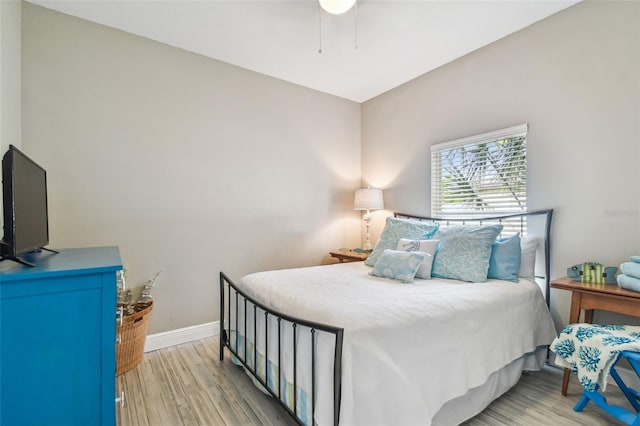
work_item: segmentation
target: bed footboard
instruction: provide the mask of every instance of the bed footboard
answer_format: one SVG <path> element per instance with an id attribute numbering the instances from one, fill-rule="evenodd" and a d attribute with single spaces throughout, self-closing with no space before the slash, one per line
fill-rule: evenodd
<path id="1" fill-rule="evenodd" d="M 317 377 L 318 336 L 323 333 L 330 337 L 334 343 L 333 358 L 330 363 L 333 367 L 333 424 L 338 425 L 339 419 L 341 395 L 343 328 L 317 323 L 294 317 L 278 312 L 249 297 L 232 282 L 224 273 L 220 271 L 220 361 L 224 360 L 225 346 L 236 359 L 286 410 L 299 424 L 315 425 L 315 420 L 318 382 Z M 299 387 L 297 381 L 301 364 L 306 371 L 310 371 L 311 381 L 310 385 L 311 415 L 305 423 L 298 412 L 299 398 Z M 285 358 L 292 359 L 293 367 L 292 383 L 283 382 L 283 363 Z M 283 383 L 285 389 L 292 384 L 292 401 L 287 402 L 287 395 L 283 395 Z M 276 321 L 276 333 L 270 332 L 270 321 Z M 262 350 L 258 349 L 258 341 L 263 342 Z M 311 347 L 301 348 L 303 341 Z M 309 333 L 304 339 L 300 338 L 302 333 Z M 247 326 L 252 320 L 252 331 Z M 269 354 L 277 351 L 273 359 Z M 284 338 L 290 333 L 291 339 Z M 248 348 L 253 341 L 253 349 Z"/>

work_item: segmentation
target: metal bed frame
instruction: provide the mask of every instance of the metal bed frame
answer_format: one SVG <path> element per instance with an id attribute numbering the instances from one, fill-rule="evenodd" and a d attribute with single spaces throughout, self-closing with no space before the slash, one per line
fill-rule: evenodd
<path id="1" fill-rule="evenodd" d="M 219 280 L 220 288 L 220 343 L 219 347 L 220 361 L 224 361 L 224 348 L 226 347 L 235 358 L 276 400 L 300 425 L 304 424 L 297 412 L 298 395 L 297 388 L 298 356 L 298 345 L 296 332 L 309 332 L 311 345 L 311 359 L 305 361 L 311 363 L 311 423 L 315 425 L 316 393 L 316 360 L 317 348 L 316 341 L 318 333 L 326 333 L 333 336 L 335 344 L 333 358 L 333 424 L 337 426 L 339 422 L 341 395 L 343 328 L 318 323 L 290 316 L 269 308 L 246 294 L 224 273 L 220 272 Z M 437 222 L 449 227 L 452 223 L 462 225 L 496 223 L 502 223 L 510 219 L 520 219 L 520 233 L 526 229 L 526 218 L 530 216 L 545 216 L 544 246 L 545 276 L 535 278 L 545 278 L 545 299 L 549 306 L 550 256 L 550 229 L 553 209 L 525 213 L 477 218 L 434 218 L 394 212 L 395 217 Z M 292 343 L 290 347 L 293 352 L 293 410 L 282 398 L 282 355 L 284 349 L 282 331 L 289 326 L 292 330 Z M 273 389 L 268 383 L 269 347 L 268 319 L 271 316 L 277 320 L 277 358 L 278 366 L 277 389 Z M 259 330 L 265 338 L 264 357 L 264 375 L 259 375 L 257 369 L 258 361 L 257 344 L 258 328 L 257 319 L 259 312 L 265 316 L 264 329 Z M 253 310 L 253 353 L 247 353 L 247 317 L 248 307 Z M 244 308 L 244 350 L 239 352 L 239 335 L 237 331 L 238 325 L 240 303 Z M 231 330 L 236 330 L 234 348 L 231 335 Z M 231 314 L 232 301 L 235 305 L 235 319 Z M 232 323 L 236 328 L 232 329 Z"/>
<path id="2" fill-rule="evenodd" d="M 333 365 L 333 389 L 334 425 L 338 426 L 341 394 L 343 328 L 326 325 L 286 315 L 267 307 L 250 297 L 236 286 L 224 273 L 220 271 L 220 361 L 224 361 L 224 347 L 226 347 L 245 368 L 285 409 L 299 424 L 304 424 L 297 414 L 298 395 L 297 390 L 298 354 L 297 338 L 296 331 L 310 333 L 311 351 L 311 359 L 306 361 L 311 363 L 311 393 L 312 409 L 311 416 L 312 422 L 315 417 L 316 399 L 315 391 L 316 385 L 316 333 L 326 333 L 334 336 L 335 347 Z M 281 370 L 282 362 L 283 344 L 282 329 L 287 325 L 282 322 L 290 323 L 292 331 L 293 369 L 293 410 L 282 400 L 282 374 Z M 268 383 L 269 344 L 268 323 L 268 316 L 273 316 L 277 321 L 278 374 L 276 391 Z M 265 340 L 264 357 L 264 376 L 260 376 L 257 371 L 258 360 L 257 347 L 257 336 L 258 330 L 257 319 L 259 309 L 265 316 L 264 336 Z M 247 354 L 247 304 L 252 305 L 254 322 L 253 333 L 254 350 L 252 354 Z M 244 303 L 244 334 L 245 340 L 243 353 L 238 351 L 239 345 L 238 323 L 239 303 Z M 232 319 L 231 314 L 232 292 L 235 300 L 235 349 L 231 344 L 231 329 Z M 225 328 L 225 287 L 227 291 L 227 301 L 228 305 L 226 323 L 228 328 Z M 252 356 L 253 363 L 250 365 L 248 356 Z"/>

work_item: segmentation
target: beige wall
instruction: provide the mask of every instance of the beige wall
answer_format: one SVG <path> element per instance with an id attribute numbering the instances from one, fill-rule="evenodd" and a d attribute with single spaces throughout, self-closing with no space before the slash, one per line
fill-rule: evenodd
<path id="1" fill-rule="evenodd" d="M 23 150 L 48 169 L 51 247 L 118 245 L 128 272 L 128 284 L 138 284 L 162 269 L 154 294 L 155 306 L 149 332 L 154 333 L 217 320 L 218 273 L 222 270 L 235 279 L 254 271 L 321 264 L 329 250 L 360 243 L 359 216 L 352 209 L 353 191 L 360 185 L 360 105 L 145 39 L 25 3 L 23 7 Z"/>
<path id="2" fill-rule="evenodd" d="M 0 159 L 10 144 L 20 147 L 21 143 L 21 12 L 21 0 L 0 0 Z M 0 234 L 2 227 L 3 220 L 2 209 L 2 198 L 0 194 Z"/>
<path id="3" fill-rule="evenodd" d="M 552 278 L 566 275 L 566 267 L 587 260 L 595 260 L 617 266 L 631 255 L 640 253 L 640 21 L 640 2 L 599 2 L 585 1 L 365 103 L 362 109 L 362 162 L 363 180 L 385 187 L 387 208 L 415 214 L 430 213 L 430 145 L 527 122 L 529 126 L 528 143 L 528 204 L 530 209 L 555 208 L 552 232 Z M 566 292 L 551 291 L 552 311 L 558 325 L 568 321 L 569 296 Z"/>
<path id="4" fill-rule="evenodd" d="M 0 5 L 0 154 L 3 154 L 10 144 L 20 146 L 21 138 L 21 19 L 21 0 L 1 0 Z"/>

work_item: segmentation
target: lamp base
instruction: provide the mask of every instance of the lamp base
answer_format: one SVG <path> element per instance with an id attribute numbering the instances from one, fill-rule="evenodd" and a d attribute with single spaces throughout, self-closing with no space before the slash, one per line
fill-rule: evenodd
<path id="1" fill-rule="evenodd" d="M 365 215 L 363 215 L 363 221 L 365 222 L 366 230 L 366 238 L 365 242 L 363 246 L 364 249 L 370 251 L 372 250 L 372 245 L 370 239 L 370 223 L 372 219 L 372 217 L 369 210 L 368 209 Z"/>

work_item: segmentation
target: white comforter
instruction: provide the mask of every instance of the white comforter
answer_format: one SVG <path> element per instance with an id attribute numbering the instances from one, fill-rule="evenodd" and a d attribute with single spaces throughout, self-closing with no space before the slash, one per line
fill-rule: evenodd
<path id="1" fill-rule="evenodd" d="M 485 283 L 466 283 L 450 280 L 418 280 L 410 285 L 367 275 L 370 268 L 359 262 L 334 265 L 256 273 L 243 278 L 237 283 L 248 295 L 268 306 L 286 314 L 344 328 L 342 391 L 340 425 L 429 425 L 434 415 L 444 403 L 485 382 L 490 374 L 526 353 L 534 351 L 538 346 L 550 344 L 555 336 L 554 326 L 538 286 L 521 278 L 520 283 L 492 280 Z M 321 426 L 332 422 L 330 396 L 322 391 L 318 397 L 316 420 Z M 321 364 L 319 374 L 328 381 L 331 376 L 330 365 Z M 331 382 L 320 385 L 330 388 Z"/>

